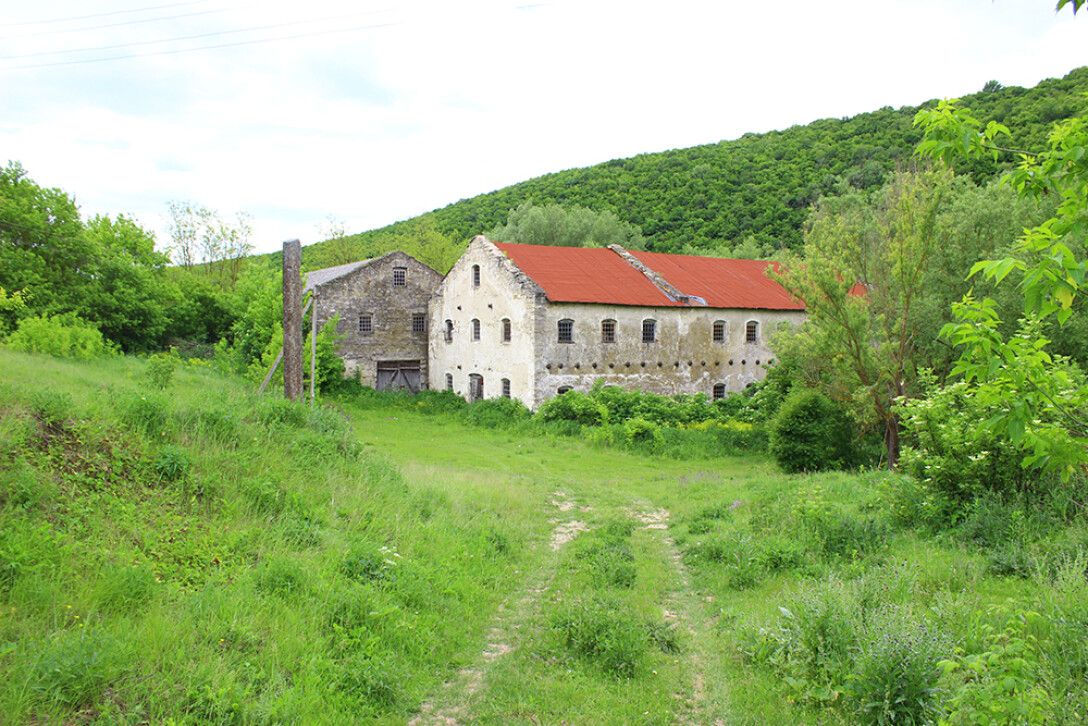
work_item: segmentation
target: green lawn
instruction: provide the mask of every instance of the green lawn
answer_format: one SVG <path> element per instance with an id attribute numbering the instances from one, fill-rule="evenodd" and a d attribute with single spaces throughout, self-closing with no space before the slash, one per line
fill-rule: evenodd
<path id="1" fill-rule="evenodd" d="M 1086 688 L 1077 645 L 1051 657 L 1088 619 L 1084 582 L 1069 574 L 1088 540 L 1072 527 L 1052 539 L 1067 542 L 1049 573 L 1009 570 L 990 550 L 957 537 L 924 535 L 890 515 L 897 480 L 877 474 L 784 475 L 763 457 L 673 461 L 596 448 L 575 439 L 470 427 L 454 417 L 343 402 L 316 412 L 252 394 L 250 386 L 202 368 L 185 367 L 164 392 L 148 390 L 138 359 L 72 363 L 0 351 L 0 711 L 8 722 L 349 723 L 777 723 L 876 720 L 858 706 L 863 686 L 895 680 L 879 669 L 894 660 L 899 634 L 922 633 L 907 647 L 948 658 L 991 648 L 985 627 L 1002 625 L 1018 606 L 1040 611 L 1042 624 L 1030 624 L 1041 664 L 1003 698 L 1040 706 L 1050 720 L 1079 720 Z M 962 690 L 969 705 L 995 700 L 989 673 L 970 683 L 952 672 L 940 678 L 929 720 Z"/>

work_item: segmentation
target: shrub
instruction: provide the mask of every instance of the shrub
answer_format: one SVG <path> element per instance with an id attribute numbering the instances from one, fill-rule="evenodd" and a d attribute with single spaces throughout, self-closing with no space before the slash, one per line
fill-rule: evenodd
<path id="1" fill-rule="evenodd" d="M 925 398 L 912 399 L 899 408 L 904 432 L 900 464 L 903 471 L 916 477 L 926 488 L 956 504 L 967 502 L 984 493 L 1008 494 L 1026 489 L 1039 475 L 1029 477 L 1021 462 L 1024 453 L 979 424 L 998 413 L 997 407 L 982 405 L 978 397 L 970 395 L 968 385 L 962 381 L 943 388 L 931 385 Z"/>
<path id="2" fill-rule="evenodd" d="M 638 449 L 643 449 L 652 452 L 658 450 L 663 443 L 664 439 L 659 426 L 642 418 L 633 418 L 624 422 L 624 435 L 628 446 Z"/>
<path id="3" fill-rule="evenodd" d="M 451 413 L 459 411 L 469 405 L 465 399 L 453 391 L 439 391 L 427 389 L 419 392 L 411 399 L 412 408 L 419 412 L 428 414 Z"/>
<path id="4" fill-rule="evenodd" d="M 186 478 L 191 468 L 191 459 L 187 451 L 175 445 L 165 445 L 160 450 L 154 462 L 154 469 L 160 481 L 175 482 Z"/>
<path id="5" fill-rule="evenodd" d="M 159 390 L 164 390 L 169 387 L 180 359 L 172 349 L 171 351 L 157 353 L 149 357 L 145 365 L 144 374 L 145 381 L 152 387 Z"/>
<path id="6" fill-rule="evenodd" d="M 359 543 L 352 548 L 342 561 L 340 567 L 341 573 L 351 579 L 362 583 L 385 580 L 391 576 L 399 558 L 398 554 L 390 548 L 385 546 L 378 547 L 368 543 Z"/>
<path id="7" fill-rule="evenodd" d="M 6 344 L 10 348 L 26 352 L 42 353 L 58 357 L 86 360 L 107 355 L 115 351 L 114 346 L 106 341 L 102 334 L 96 327 L 74 315 L 26 317 L 20 320 L 16 329 L 7 339 Z"/>
<path id="8" fill-rule="evenodd" d="M 341 670 L 337 685 L 337 691 L 356 702 L 375 710 L 387 711 L 395 707 L 402 697 L 403 685 L 408 679 L 402 668 L 398 667 L 390 655 L 380 660 L 374 655 L 366 652 L 359 652 L 348 659 Z"/>
<path id="9" fill-rule="evenodd" d="M 488 428 L 499 428 L 508 426 L 518 421 L 527 419 L 530 415 L 529 409 L 516 399 L 500 397 L 477 401 L 469 405 L 462 410 L 462 419 L 468 423 Z"/>
<path id="10" fill-rule="evenodd" d="M 616 677 L 629 678 L 636 674 L 644 661 L 649 643 L 649 638 L 644 626 L 629 613 L 629 609 L 616 602 L 596 598 L 588 600 L 580 600 L 567 605 L 557 612 L 552 619 L 552 627 L 561 637 L 565 646 L 575 655 L 595 664 L 608 674 Z"/>
<path id="11" fill-rule="evenodd" d="M 565 421 L 576 423 L 583 426 L 598 426 L 608 422 L 608 412 L 606 408 L 587 395 L 576 391 L 570 391 L 550 399 L 540 406 L 537 414 L 544 422 Z"/>
<path id="12" fill-rule="evenodd" d="M 792 472 L 815 471 L 847 467 L 853 463 L 853 430 L 852 423 L 846 410 L 819 392 L 801 389 L 794 392 L 788 397 L 772 424 L 770 449 L 777 462 L 785 471 Z"/>
<path id="13" fill-rule="evenodd" d="M 861 650 L 852 675 L 849 690 L 859 716 L 865 723 L 882 724 L 929 724 L 938 713 L 938 683 L 941 673 L 938 663 L 948 646 L 925 627 L 910 627 L 900 621 L 878 626 L 871 638 Z"/>

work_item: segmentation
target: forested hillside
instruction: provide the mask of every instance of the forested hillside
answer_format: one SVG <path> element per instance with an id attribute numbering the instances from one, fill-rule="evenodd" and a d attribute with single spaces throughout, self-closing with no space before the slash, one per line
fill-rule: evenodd
<path id="1" fill-rule="evenodd" d="M 723 241 L 739 241 L 751 235 L 772 247 L 798 248 L 808 207 L 819 197 L 853 188 L 869 189 L 881 186 L 888 171 L 909 159 L 920 135 L 911 122 L 920 105 L 895 109 L 890 107 L 844 119 L 824 119 L 802 126 L 696 147 L 652 153 L 547 175 L 458 202 L 424 215 L 442 233 L 459 240 L 503 224 L 509 211 L 525 201 L 579 205 L 616 214 L 620 219 L 640 226 L 650 249 L 676 252 L 686 247 L 711 248 Z M 1081 110 L 1088 87 L 1088 67 L 1078 68 L 1060 79 L 1047 79 L 1031 89 L 988 83 L 985 90 L 962 99 L 979 117 L 1008 125 L 1017 144 L 1029 149 L 1042 149 L 1051 123 Z M 365 247 L 389 233 L 402 233 L 421 221 L 417 218 L 354 236 Z M 978 180 L 993 176 L 1000 168 L 991 161 L 975 161 L 965 168 Z"/>

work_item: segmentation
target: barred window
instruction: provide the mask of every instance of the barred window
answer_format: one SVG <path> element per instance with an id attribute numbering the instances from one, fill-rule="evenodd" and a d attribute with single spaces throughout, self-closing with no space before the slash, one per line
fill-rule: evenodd
<path id="1" fill-rule="evenodd" d="M 759 323 L 753 320 L 746 323 L 746 343 L 757 343 L 759 335 Z"/>
<path id="2" fill-rule="evenodd" d="M 512 337 L 512 332 L 511 321 L 507 317 L 502 320 L 502 342 L 510 342 Z"/>
<path id="3" fill-rule="evenodd" d="M 612 319 L 606 319 L 601 321 L 601 335 L 602 343 L 614 343 L 616 340 L 616 321 Z"/>
<path id="4" fill-rule="evenodd" d="M 716 400 L 720 399 L 725 397 L 726 387 L 724 383 L 718 383 L 713 386 L 712 393 L 712 398 Z"/>
<path id="5" fill-rule="evenodd" d="M 573 343 L 573 320 L 569 319 L 564 319 L 559 321 L 558 322 L 558 343 Z"/>
<path id="6" fill-rule="evenodd" d="M 421 334 L 426 332 L 426 315 L 423 313 L 413 313 L 412 318 L 412 333 Z"/>
<path id="7" fill-rule="evenodd" d="M 373 332 L 373 320 L 371 314 L 360 314 L 358 320 L 358 333 L 365 336 L 370 336 Z"/>
<path id="8" fill-rule="evenodd" d="M 502 391 L 502 396 L 506 398 L 511 398 L 511 384 L 508 378 L 501 379 Z"/>
<path id="9" fill-rule="evenodd" d="M 393 267 L 393 287 L 404 287 L 406 284 L 406 278 L 407 268 L 403 267 Z"/>
<path id="10" fill-rule="evenodd" d="M 472 329 L 472 341 L 479 341 L 481 338 L 481 327 L 479 319 L 472 319 L 471 323 Z"/>
<path id="11" fill-rule="evenodd" d="M 718 343 L 724 343 L 726 340 L 726 322 L 720 320 L 713 323 L 713 342 Z"/>
<path id="12" fill-rule="evenodd" d="M 652 319 L 645 319 L 642 324 L 642 342 L 647 343 L 655 342 L 657 337 L 656 326 L 656 321 Z"/>
<path id="13" fill-rule="evenodd" d="M 453 391 L 453 377 L 451 373 L 446 373 L 445 377 L 446 381 L 446 391 Z"/>
<path id="14" fill-rule="evenodd" d="M 472 277 L 473 287 L 479 287 L 481 282 L 480 266 L 478 264 L 472 266 Z"/>

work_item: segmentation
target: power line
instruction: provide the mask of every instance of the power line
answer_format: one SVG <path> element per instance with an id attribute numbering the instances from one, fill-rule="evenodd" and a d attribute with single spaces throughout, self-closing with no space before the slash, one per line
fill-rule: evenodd
<path id="1" fill-rule="evenodd" d="M 86 64 L 145 57 L 180 54 L 184 53 L 281 41 L 344 33 L 370 29 L 377 29 L 396 26 L 401 22 L 388 22 L 311 32 L 234 42 L 178 49 L 166 50 L 90 59 L 9 66 L 0 70 L 15 70 Z"/>
<path id="2" fill-rule="evenodd" d="M 0 56 L 0 60 L 12 60 L 70 53 L 101 51 L 182 41 L 274 29 L 337 20 L 346 18 L 373 15 L 389 12 L 388 8 L 361 13 L 353 13 L 306 20 L 302 20 L 244 28 L 234 29 L 151 40 L 130 42 L 104 46 L 92 46 L 60 50 L 42 51 L 33 53 L 5 56 Z"/>
<path id="3" fill-rule="evenodd" d="M 98 25 L 22 34 L 0 38 L 0 40 L 12 40 L 64 34 L 132 25 L 150 23 L 176 19 L 222 13 L 235 9 L 228 7 L 171 15 L 125 21 Z"/>
<path id="4" fill-rule="evenodd" d="M 0 27 L 13 27 L 31 25 L 40 25 L 89 19 L 150 11 L 175 7 L 197 5 L 207 2 L 207 0 L 197 0 L 193 2 L 182 2 L 136 8 L 125 10 L 120 10 L 82 15 L 37 20 L 0 23 Z"/>

